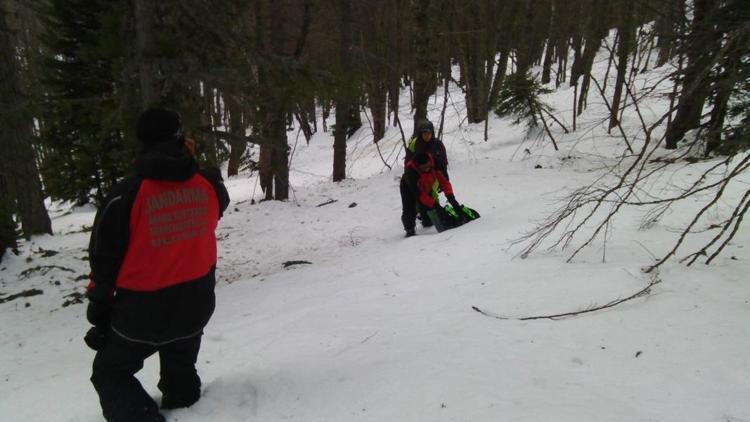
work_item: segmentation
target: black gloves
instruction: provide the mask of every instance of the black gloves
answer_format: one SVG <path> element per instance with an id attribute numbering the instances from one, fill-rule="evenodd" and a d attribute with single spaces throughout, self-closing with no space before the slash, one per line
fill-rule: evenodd
<path id="1" fill-rule="evenodd" d="M 111 302 L 93 301 L 89 301 L 87 312 L 87 319 L 92 325 L 104 328 L 109 325 L 111 310 Z"/>
<path id="2" fill-rule="evenodd" d="M 100 350 L 106 342 L 106 329 L 99 326 L 95 326 L 90 328 L 84 337 L 84 340 L 88 347 L 96 351 Z"/>
<path id="3" fill-rule="evenodd" d="M 100 349 L 104 346 L 109 325 L 112 305 L 110 301 L 92 301 L 89 302 L 87 310 L 87 320 L 94 326 L 90 328 L 84 337 L 84 340 L 88 347 L 95 351 Z"/>
<path id="4" fill-rule="evenodd" d="M 448 201 L 454 209 L 458 212 L 461 210 L 462 206 L 458 202 L 453 194 L 449 194 L 451 195 L 446 195 Z"/>

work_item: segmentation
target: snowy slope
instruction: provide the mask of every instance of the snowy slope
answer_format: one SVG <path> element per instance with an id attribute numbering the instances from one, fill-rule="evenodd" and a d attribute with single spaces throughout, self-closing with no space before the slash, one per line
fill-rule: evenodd
<path id="1" fill-rule="evenodd" d="M 566 265 L 567 252 L 553 251 L 520 259 L 509 243 L 550 212 L 563 193 L 603 175 L 603 165 L 612 164 L 624 145 L 598 124 L 607 113 L 593 96 L 575 134 L 554 130 L 562 151 L 525 139 L 523 130 L 497 118 L 489 123 L 490 142 L 483 142 L 483 127 L 462 123 L 462 94 L 454 89 L 444 134 L 457 198 L 482 212 L 482 218 L 458 229 L 438 234 L 432 229 L 418 229 L 416 237 L 404 239 L 399 216 L 400 132 L 392 127 L 379 147 L 393 169 L 385 167 L 365 127 L 349 142 L 349 181 L 331 184 L 332 138 L 320 132 L 309 144 L 297 143 L 292 161 L 292 201 L 250 203 L 262 197 L 254 176 L 242 175 L 227 182 L 233 202 L 219 228 L 220 248 L 217 310 L 205 334 L 199 365 L 205 396 L 193 408 L 166 413 L 169 421 L 624 421 L 750 421 L 750 338 L 749 229 L 746 225 L 715 265 L 687 267 L 673 261 L 663 267 L 650 294 L 602 311 L 566 319 L 519 320 L 524 317 L 577 311 L 632 295 L 652 280 L 639 270 L 670 249 L 682 224 L 691 218 L 698 204 L 686 204 L 649 230 L 638 230 L 644 210 L 628 210 L 615 220 L 605 247 L 600 241 Z M 88 381 L 93 354 L 80 340 L 87 327 L 83 304 L 61 305 L 84 290 L 87 263 L 84 259 L 93 208 L 66 210 L 56 204 L 53 237 L 38 237 L 23 245 L 21 256 L 6 256 L 0 267 L 0 292 L 7 295 L 38 287 L 44 294 L 0 304 L 0 421 L 101 421 L 96 395 Z M 548 97 L 561 116 L 570 116 L 573 91 L 564 87 Z M 158 361 L 150 359 L 139 377 L 157 400 Z M 625 127 L 636 134 L 640 124 L 637 117 L 626 112 Z M 431 103 L 431 117 L 438 122 L 442 93 Z M 663 102 L 646 103 L 650 118 L 665 108 Z M 729 193 L 738 196 L 747 189 L 747 177 Z M 473 306 L 508 319 L 495 319 L 477 313 Z M 639 76 L 639 82 L 660 77 L 655 71 Z M 718 220 L 728 210 L 720 206 L 711 213 Z M 312 262 L 283 268 L 283 263 L 294 260 Z M 411 111 L 404 107 L 400 117 L 407 123 Z M 42 257 L 45 250 L 57 251 L 56 256 Z M 697 172 L 705 162 L 685 170 Z"/>

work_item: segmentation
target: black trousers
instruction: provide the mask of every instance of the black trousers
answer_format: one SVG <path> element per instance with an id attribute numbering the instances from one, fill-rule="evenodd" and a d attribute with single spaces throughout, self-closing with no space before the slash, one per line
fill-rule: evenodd
<path id="1" fill-rule="evenodd" d="M 424 225 L 431 225 L 431 221 L 427 215 L 425 207 L 419 203 L 418 197 L 414 196 L 408 188 L 407 184 L 404 178 L 402 176 L 400 183 L 400 192 L 402 203 L 402 213 L 401 218 L 404 229 L 407 230 L 415 228 L 417 214 L 418 212 Z"/>
<path id="2" fill-rule="evenodd" d="M 150 420 L 158 415 L 158 406 L 145 390 L 134 375 L 143 368 L 144 360 L 155 353 L 159 353 L 160 365 L 160 380 L 157 386 L 162 393 L 162 408 L 172 408 L 187 407 L 195 403 L 200 397 L 201 382 L 195 367 L 200 347 L 202 334 L 189 338 L 158 346 L 132 342 L 110 332 L 106 344 L 97 353 L 94 360 L 91 380 L 98 394 L 104 417 L 109 422 L 138 422 Z"/>

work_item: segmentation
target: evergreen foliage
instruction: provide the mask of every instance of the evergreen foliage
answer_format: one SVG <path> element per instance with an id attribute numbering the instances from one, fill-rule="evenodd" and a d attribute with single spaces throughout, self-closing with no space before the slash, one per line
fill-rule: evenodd
<path id="1" fill-rule="evenodd" d="M 526 124 L 529 129 L 535 128 L 539 125 L 539 121 L 544 117 L 541 113 L 552 113 L 551 107 L 542 100 L 541 96 L 552 92 L 552 90 L 543 86 L 539 81 L 529 74 L 513 74 L 506 78 L 503 86 L 500 90 L 495 108 L 495 113 L 500 117 L 511 117 L 515 119 L 513 123 L 517 125 L 522 123 Z"/>
<path id="2" fill-rule="evenodd" d="M 13 12 L 4 14 L 20 29 L 9 49 L 18 55 L 17 77 L 24 92 L 8 121 L 31 121 L 27 128 L 39 163 L 47 196 L 80 204 L 101 201 L 108 189 L 128 172 L 139 147 L 132 129 L 136 117 L 144 107 L 156 104 L 181 111 L 188 135 L 198 141 L 198 159 L 205 165 L 220 166 L 228 160 L 230 176 L 245 168 L 258 172 L 266 199 L 286 200 L 289 193 L 289 133 L 298 123 L 309 143 L 321 112 L 324 132 L 335 115 L 333 180 L 346 179 L 347 139 L 362 126 L 361 112 L 368 109 L 375 142 L 384 136 L 388 124 L 397 125 L 401 89 L 409 88 L 412 114 L 418 119 L 434 113 L 430 97 L 443 93 L 445 116 L 451 83 L 463 90 L 468 123 L 485 123 L 485 141 L 489 110 L 535 129 L 541 124 L 552 139 L 551 123 L 568 132 L 565 119 L 557 119 L 541 98 L 551 91 L 543 84 L 568 82 L 579 96 L 572 112 L 572 130 L 576 131 L 576 117 L 584 112 L 589 96 L 599 94 L 610 110 L 610 128 L 619 127 L 623 109 L 631 106 L 634 76 L 648 67 L 652 51 L 658 50 L 657 66 L 670 63 L 676 67 L 675 113 L 668 113 L 666 148 L 675 148 L 687 131 L 699 129 L 708 154 L 734 154 L 749 148 L 748 52 L 750 11 L 743 0 L 649 0 L 642 2 L 591 0 L 510 0 L 499 2 L 472 0 L 428 0 L 365 2 L 344 0 L 45 0 L 36 2 L 5 0 Z M 602 82 L 591 79 L 591 70 L 602 47 L 609 49 L 608 70 Z M 12 210 L 10 219 L 20 221 L 17 210 Z M 606 85 L 614 79 L 614 93 Z"/>
<path id="3" fill-rule="evenodd" d="M 740 153 L 750 149 L 750 66 L 744 70 L 746 76 L 743 83 L 743 87 L 735 93 L 733 100 L 733 104 L 730 104 L 728 111 L 728 123 L 722 127 L 721 132 L 723 140 L 717 148 L 716 153 L 722 155 L 730 155 Z"/>
<path id="4" fill-rule="evenodd" d="M 534 64 L 542 65 L 542 80 L 549 81 L 556 62 L 555 85 L 567 79 L 576 84 L 583 76 L 577 114 L 584 112 L 593 57 L 611 27 L 632 35 L 639 25 L 657 18 L 656 32 L 668 58 L 685 52 L 677 50 L 684 7 L 679 0 L 654 0 L 631 9 L 623 0 L 609 5 L 601 0 L 548 0 L 532 3 L 516 0 L 494 4 L 445 0 L 402 2 L 388 1 L 381 6 L 344 0 L 223 1 L 81 0 L 50 0 L 31 10 L 41 16 L 46 30 L 42 49 L 26 49 L 26 55 L 42 55 L 45 62 L 29 61 L 29 66 L 41 68 L 44 78 L 33 92 L 39 99 L 35 114 L 40 136 L 37 143 L 46 190 L 54 198 L 84 202 L 101 199 L 102 193 L 125 173 L 137 149 L 131 126 L 146 94 L 138 79 L 146 59 L 157 82 L 159 104 L 182 111 L 188 135 L 198 139 L 199 159 L 207 165 L 219 165 L 231 158 L 231 171 L 236 174 L 241 156 L 260 146 L 259 170 L 265 174 L 262 189 L 270 188 L 268 199 L 285 199 L 288 153 L 286 134 L 296 117 L 308 140 L 316 129 L 315 104 L 323 105 L 324 116 L 337 103 L 348 110 L 337 115 L 348 137 L 360 126 L 360 109 L 370 107 L 376 140 L 384 135 L 388 111 L 397 108 L 400 88 L 411 86 L 414 115 L 424 115 L 426 100 L 442 83 L 456 82 L 464 90 L 470 122 L 485 122 L 488 109 L 534 126 L 550 111 L 539 99 L 546 89 L 526 72 Z M 151 11 L 148 50 L 139 50 L 137 4 Z M 640 46 L 616 41 L 620 59 Z M 458 64 L 460 78 L 454 79 L 449 64 Z M 343 143 L 339 140 L 337 161 L 341 170 Z M 279 196 L 273 192 L 274 179 L 282 184 Z M 706 101 L 724 98 L 714 89 Z M 592 11 L 585 20 L 576 18 L 582 11 Z M 727 1 L 724 11 L 740 3 Z M 568 53 L 572 47 L 573 64 L 568 65 Z M 627 65 L 616 76 L 622 82 Z M 346 176 L 338 170 L 337 180 Z"/>
<path id="5" fill-rule="evenodd" d="M 750 9 L 741 0 L 732 0 L 722 4 L 712 18 L 715 28 L 721 27 L 723 42 L 722 48 L 714 52 L 712 61 L 719 64 L 712 68 L 710 79 L 713 87 L 707 101 L 711 106 L 711 117 L 708 122 L 707 145 L 707 153 L 715 153 L 721 155 L 732 155 L 750 149 L 750 51 L 748 47 L 750 43 Z"/>
<path id="6" fill-rule="evenodd" d="M 120 42 L 126 31 L 124 2 L 114 2 L 103 0 L 51 0 L 45 18 L 48 30 L 44 37 L 48 54 L 44 78 L 46 92 L 42 102 L 42 113 L 40 121 L 40 140 L 44 154 L 42 172 L 47 190 L 52 198 L 74 201 L 81 204 L 94 200 L 101 201 L 105 193 L 129 168 L 135 146 L 134 142 L 126 142 L 129 115 L 135 112 L 127 102 L 132 99 L 132 93 L 121 76 L 126 72 L 127 44 Z"/>

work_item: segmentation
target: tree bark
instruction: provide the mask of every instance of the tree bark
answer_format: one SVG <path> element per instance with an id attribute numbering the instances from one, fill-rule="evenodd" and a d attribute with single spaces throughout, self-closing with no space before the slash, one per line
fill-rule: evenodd
<path id="1" fill-rule="evenodd" d="M 659 50 L 656 67 L 662 66 L 675 55 L 675 45 L 678 33 L 675 29 L 679 26 L 685 15 L 685 0 L 662 0 L 659 4 L 658 10 L 659 14 L 656 19 L 654 28 L 657 36 L 657 47 Z"/>
<path id="2" fill-rule="evenodd" d="M 580 115 L 585 107 L 591 78 L 591 72 L 595 57 L 601 46 L 602 42 L 608 31 L 605 20 L 600 16 L 593 16 L 589 21 L 583 55 L 581 56 L 582 76 L 583 77 L 580 88 L 578 102 L 578 109 L 577 113 Z M 591 2 L 591 10 L 595 10 L 599 13 L 607 13 L 607 0 L 595 0 Z"/>
<path id="3" fill-rule="evenodd" d="M 385 86 L 378 84 L 370 89 L 369 96 L 369 103 L 373 119 L 373 130 L 374 142 L 377 142 L 383 138 L 385 134 L 386 122 L 386 112 L 387 92 Z"/>
<path id="4" fill-rule="evenodd" d="M 554 50 L 555 40 L 549 39 L 546 46 L 544 59 L 542 67 L 543 67 L 542 75 L 541 80 L 542 84 L 548 84 L 551 80 L 551 69 L 553 61 L 554 55 Z"/>
<path id="5" fill-rule="evenodd" d="M 288 35 L 288 24 L 284 9 L 288 2 L 281 0 L 268 0 L 265 4 L 269 9 L 268 22 L 269 31 L 268 36 L 269 41 L 265 53 L 265 62 L 258 68 L 258 80 L 261 91 L 260 96 L 261 100 L 258 105 L 260 121 L 259 181 L 266 200 L 288 200 L 289 188 L 289 168 L 288 157 L 289 149 L 286 131 L 287 116 L 290 103 L 285 84 L 289 82 L 279 76 L 280 67 L 287 64 L 277 58 L 285 56 L 285 41 Z"/>
<path id="6" fill-rule="evenodd" d="M 496 57 L 498 48 L 505 49 L 507 44 L 506 40 L 500 40 L 499 32 L 503 16 L 501 12 L 513 13 L 516 9 L 505 10 L 503 5 L 497 2 L 473 1 L 468 2 L 459 10 L 450 12 L 456 16 L 454 20 L 457 24 L 454 44 L 459 64 L 467 108 L 467 119 L 469 123 L 479 123 L 486 120 L 489 112 L 496 66 Z M 446 58 L 447 68 L 443 71 L 447 78 L 450 74 L 450 61 Z"/>
<path id="7" fill-rule="evenodd" d="M 296 109 L 293 114 L 299 124 L 308 145 L 314 133 L 314 130 L 311 124 L 311 120 L 307 110 L 304 109 L 304 105 L 296 104 Z M 314 113 L 313 116 L 314 119 Z"/>
<path id="8" fill-rule="evenodd" d="M 0 149 L 5 153 L 0 163 L 0 176 L 4 181 L 3 208 L 11 210 L 18 215 L 25 239 L 30 239 L 33 234 L 52 234 L 51 222 L 44 204 L 44 195 L 32 145 L 33 131 L 32 122 L 22 90 L 20 82 L 15 42 L 7 24 L 5 13 L 0 8 L 0 53 L 2 57 L 0 64 L 0 96 L 3 100 L 3 105 L 0 109 Z M 7 225 L 7 221 L 0 224 Z M 0 218 L 8 219 L 4 216 Z"/>
<path id="9" fill-rule="evenodd" d="M 228 176 L 235 176 L 238 174 L 241 160 L 247 148 L 247 143 L 245 139 L 245 125 L 243 122 L 243 113 L 239 103 L 231 94 L 223 96 L 229 115 L 229 124 L 230 136 L 229 140 L 230 150 L 227 172 Z"/>
<path id="10" fill-rule="evenodd" d="M 571 45 L 573 49 L 573 62 L 571 66 L 570 86 L 578 85 L 578 78 L 582 75 L 583 71 L 583 67 L 581 63 L 582 52 L 583 48 L 583 40 L 581 36 L 574 35 L 572 41 Z"/>
<path id="11" fill-rule="evenodd" d="M 623 1 L 621 11 L 621 22 L 617 31 L 620 33 L 619 40 L 617 47 L 617 54 L 618 58 L 616 83 L 612 103 L 612 107 L 609 126 L 610 130 L 618 125 L 620 104 L 622 99 L 623 88 L 625 84 L 629 54 L 632 47 L 633 39 L 633 26 L 632 21 L 633 13 L 632 8 L 628 2 Z"/>
<path id="12" fill-rule="evenodd" d="M 732 39 L 726 40 L 728 52 L 725 54 L 720 67 L 721 71 L 714 82 L 712 90 L 712 107 L 707 136 L 706 155 L 710 154 L 721 146 L 722 140 L 722 131 L 729 107 L 729 100 L 734 90 L 737 83 L 741 82 L 742 78 L 741 72 L 743 52 L 746 52 L 747 46 L 747 40 L 750 36 L 743 37 L 735 35 Z"/>
<path id="13" fill-rule="evenodd" d="M 697 128 L 700 124 L 700 120 L 704 104 L 710 92 L 710 84 L 704 83 L 703 79 L 708 75 L 713 57 L 713 49 L 718 46 L 720 35 L 719 31 L 705 22 L 710 12 L 715 6 L 717 0 L 694 0 L 694 13 L 691 32 L 686 39 L 686 52 L 688 63 L 685 69 L 681 85 L 682 89 L 679 99 L 675 117 L 666 133 L 665 146 L 668 150 L 677 148 L 677 144 L 689 130 Z"/>
<path id="14" fill-rule="evenodd" d="M 16 250 L 17 246 L 16 224 L 13 218 L 13 214 L 14 202 L 9 190 L 9 184 L 7 178 L 2 174 L 0 174 L 0 263 L 7 249 Z"/>
<path id="15" fill-rule="evenodd" d="M 414 123 L 427 118 L 427 107 L 429 98 L 435 90 L 437 82 L 436 77 L 437 65 L 434 61 L 434 55 L 432 49 L 432 40 L 434 36 L 432 24 L 433 20 L 430 11 L 431 0 L 413 0 L 411 14 L 413 27 L 417 29 L 414 35 L 414 44 L 415 56 L 413 60 L 414 66 L 413 78 L 414 82 L 414 95 L 412 104 L 414 109 Z"/>
<path id="16" fill-rule="evenodd" d="M 500 52 L 500 59 L 495 69 L 495 73 L 492 80 L 488 101 L 488 115 L 486 116 L 484 130 L 484 138 L 485 142 L 488 141 L 489 136 L 488 132 L 489 118 L 489 110 L 494 109 L 501 88 L 504 82 L 510 53 L 507 48 L 502 48 Z"/>
<path id="17" fill-rule="evenodd" d="M 141 101 L 144 109 L 159 103 L 162 96 L 162 88 L 163 82 L 160 77 L 155 50 L 155 32 L 156 21 L 158 17 L 156 0 L 134 0 L 134 13 L 136 34 L 135 47 L 138 64 L 141 95 Z"/>
<path id="18" fill-rule="evenodd" d="M 333 172 L 332 177 L 334 182 L 346 179 L 346 157 L 347 141 L 352 111 L 351 91 L 352 87 L 348 77 L 351 66 L 350 52 L 351 46 L 351 25 L 352 7 L 351 0 L 338 0 L 339 10 L 339 57 L 340 75 L 346 82 L 338 86 L 335 115 L 336 121 L 334 133 L 333 160 Z"/>

